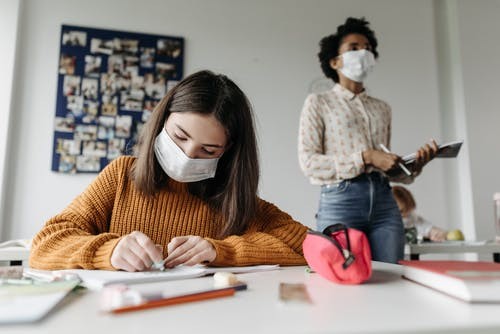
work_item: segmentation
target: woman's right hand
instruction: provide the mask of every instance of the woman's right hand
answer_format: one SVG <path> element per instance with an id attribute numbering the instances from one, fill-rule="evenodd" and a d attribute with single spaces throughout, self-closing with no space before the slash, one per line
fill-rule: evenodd
<path id="1" fill-rule="evenodd" d="M 385 172 L 393 169 L 397 168 L 397 164 L 402 160 L 398 155 L 391 153 L 386 153 L 382 151 L 376 150 L 365 150 L 362 154 L 365 165 L 370 165 L 379 169 Z"/>
<path id="2" fill-rule="evenodd" d="M 133 232 L 123 237 L 118 243 L 111 256 L 111 265 L 118 270 L 124 270 L 129 272 L 149 270 L 154 262 L 158 262 L 162 261 L 163 257 L 161 246 L 156 244 L 147 236 L 143 233 L 138 231 L 133 231 Z"/>

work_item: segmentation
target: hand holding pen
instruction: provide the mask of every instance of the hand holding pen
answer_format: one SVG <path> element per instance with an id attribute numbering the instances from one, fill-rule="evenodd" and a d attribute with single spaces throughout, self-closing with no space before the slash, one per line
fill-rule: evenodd
<path id="1" fill-rule="evenodd" d="M 398 162 L 398 165 L 403 171 L 406 175 L 411 176 L 412 174 L 408 169 L 402 162 Z M 379 145 L 380 147 L 385 153 L 392 154 L 390 151 L 384 144 L 380 143 Z M 399 156 L 398 158 L 400 159 Z"/>
<path id="2" fill-rule="evenodd" d="M 401 163 L 401 157 L 393 153 L 389 152 L 386 147 L 386 151 L 378 150 L 367 150 L 362 153 L 362 157 L 364 162 L 366 166 L 372 166 L 384 172 L 387 172 L 394 169 L 399 168 L 398 163 Z"/>

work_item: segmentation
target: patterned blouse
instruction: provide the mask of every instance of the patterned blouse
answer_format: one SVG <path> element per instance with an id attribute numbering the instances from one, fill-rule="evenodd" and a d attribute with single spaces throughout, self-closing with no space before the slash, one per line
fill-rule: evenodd
<path id="1" fill-rule="evenodd" d="M 298 151 L 300 167 L 312 184 L 321 185 L 336 183 L 346 179 L 353 178 L 365 172 L 371 172 L 373 168 L 365 168 L 362 152 L 369 149 L 379 149 L 379 145 L 383 144 L 390 149 L 391 125 L 391 110 L 389 105 L 385 102 L 367 95 L 365 91 L 357 95 L 345 88 L 339 84 L 335 84 L 334 88 L 325 92 L 309 95 L 306 99 L 301 113 L 299 130 Z M 413 180 L 392 180 L 407 183 Z"/>

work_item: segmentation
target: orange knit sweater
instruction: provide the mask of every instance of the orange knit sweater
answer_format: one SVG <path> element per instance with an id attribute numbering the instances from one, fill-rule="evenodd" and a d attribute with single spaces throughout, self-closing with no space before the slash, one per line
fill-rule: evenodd
<path id="1" fill-rule="evenodd" d="M 169 187 L 151 199 L 140 194 L 130 177 L 130 169 L 136 159 L 132 157 L 120 157 L 108 165 L 87 188 L 83 193 L 73 200 L 71 204 L 59 214 L 49 220 L 33 240 L 29 266 L 34 268 L 49 269 L 81 268 L 114 270 L 110 262 L 111 255 L 120 238 L 134 231 L 141 231 L 150 237 L 154 243 L 162 245 L 166 257 L 166 248 L 170 240 L 176 236 L 195 235 L 201 236 L 213 244 L 217 254 L 216 259 L 210 264 L 216 266 L 236 266 L 260 264 L 301 265 L 306 262 L 302 255 L 302 242 L 305 237 L 307 228 L 294 220 L 275 206 L 259 199 L 258 212 L 245 233 L 241 235 L 233 235 L 220 240 L 215 238 L 223 223 L 221 216 L 200 199 L 188 193 L 187 185 L 170 180 Z"/>

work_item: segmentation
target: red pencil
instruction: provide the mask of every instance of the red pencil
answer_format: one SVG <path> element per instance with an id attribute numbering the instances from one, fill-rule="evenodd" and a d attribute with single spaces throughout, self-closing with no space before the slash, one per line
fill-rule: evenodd
<path id="1" fill-rule="evenodd" d="M 174 297 L 170 297 L 162 299 L 152 300 L 138 305 L 128 306 L 123 307 L 112 310 L 111 312 L 117 314 L 126 312 L 143 310 L 157 307 L 166 306 L 196 301 L 200 301 L 215 298 L 231 296 L 235 294 L 235 288 L 225 288 L 223 289 L 211 290 L 200 292 L 179 296 Z"/>

